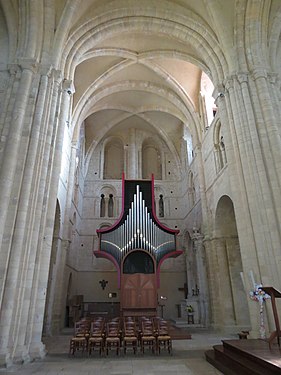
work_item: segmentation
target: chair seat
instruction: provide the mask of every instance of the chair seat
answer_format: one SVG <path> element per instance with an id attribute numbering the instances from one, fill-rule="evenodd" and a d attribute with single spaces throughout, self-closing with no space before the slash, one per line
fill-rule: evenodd
<path id="1" fill-rule="evenodd" d="M 71 341 L 76 342 L 82 342 L 86 341 L 86 338 L 84 337 L 73 337 L 71 340 Z"/>
<path id="2" fill-rule="evenodd" d="M 171 336 L 167 335 L 162 335 L 157 337 L 159 341 L 160 340 L 170 340 L 171 338 Z"/>
<path id="3" fill-rule="evenodd" d="M 106 340 L 108 342 L 119 342 L 120 341 L 119 337 L 107 337 Z"/>
<path id="4" fill-rule="evenodd" d="M 89 342 L 99 342 L 103 341 L 103 337 L 99 336 L 100 337 L 96 336 L 98 337 L 91 337 L 89 340 Z"/>
<path id="5" fill-rule="evenodd" d="M 122 339 L 125 341 L 137 341 L 137 337 L 133 336 L 126 336 Z"/>
<path id="6" fill-rule="evenodd" d="M 149 336 L 143 336 L 141 339 L 144 341 L 150 341 L 155 340 L 155 336 L 151 336 L 153 335 Z"/>

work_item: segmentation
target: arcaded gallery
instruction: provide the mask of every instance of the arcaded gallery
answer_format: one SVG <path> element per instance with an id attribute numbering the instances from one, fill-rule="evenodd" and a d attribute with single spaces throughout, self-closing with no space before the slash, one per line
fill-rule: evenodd
<path id="1" fill-rule="evenodd" d="M 0 0 L 0 370 L 22 373 L 63 373 L 146 374 L 276 374 L 281 372 L 280 330 L 281 304 L 281 0 Z"/>

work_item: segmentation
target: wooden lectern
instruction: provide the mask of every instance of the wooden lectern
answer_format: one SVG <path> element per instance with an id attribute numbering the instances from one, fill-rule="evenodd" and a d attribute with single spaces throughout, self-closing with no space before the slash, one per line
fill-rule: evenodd
<path id="1" fill-rule="evenodd" d="M 281 292 L 272 287 L 262 287 L 261 289 L 271 297 L 271 301 L 274 318 L 275 322 L 275 326 L 276 330 L 272 332 L 268 340 L 270 348 L 271 347 L 271 343 L 276 337 L 277 339 L 278 345 L 280 348 L 280 340 L 281 334 L 279 320 L 278 313 L 277 311 L 275 298 L 281 298 Z"/>

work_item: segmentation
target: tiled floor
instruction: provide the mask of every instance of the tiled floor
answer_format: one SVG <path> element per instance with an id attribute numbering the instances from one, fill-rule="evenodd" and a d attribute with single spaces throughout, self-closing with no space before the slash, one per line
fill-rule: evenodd
<path id="1" fill-rule="evenodd" d="M 205 359 L 204 352 L 215 344 L 219 344 L 223 338 L 235 338 L 230 336 L 224 337 L 209 331 L 200 330 L 192 332 L 192 340 L 173 340 L 173 355 L 171 356 L 163 352 L 160 356 L 156 356 L 149 353 L 142 355 L 139 352 L 135 357 L 131 351 L 125 355 L 116 356 L 113 352 L 107 357 L 100 358 L 96 352 L 90 358 L 86 355 L 83 357 L 79 354 L 73 357 L 68 357 L 68 348 L 70 336 L 64 335 L 45 339 L 48 355 L 42 360 L 19 366 L 14 366 L 8 369 L 0 369 L 0 375 L 16 373 L 22 375 L 36 374 L 51 375 L 67 374 L 70 375 L 128 375 L 128 374 L 141 375 L 213 375 L 221 373 L 209 364 Z"/>

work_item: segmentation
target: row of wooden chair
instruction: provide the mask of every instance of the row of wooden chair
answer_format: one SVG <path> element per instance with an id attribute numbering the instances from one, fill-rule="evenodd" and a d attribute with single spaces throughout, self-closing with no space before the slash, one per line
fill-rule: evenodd
<path id="1" fill-rule="evenodd" d="M 138 319 L 131 317 L 126 317 L 122 319 L 118 318 L 112 319 L 106 322 L 102 316 L 91 321 L 89 320 L 81 320 L 75 324 L 75 332 L 70 341 L 70 346 L 69 353 L 74 355 L 77 350 L 83 353 L 87 351 L 90 356 L 93 352 L 97 350 L 101 356 L 104 352 L 108 355 L 110 350 L 115 350 L 117 355 L 119 354 L 122 346 L 125 355 L 128 349 L 132 349 L 136 355 L 138 346 L 143 355 L 146 347 L 147 348 L 158 355 L 163 348 L 172 354 L 172 340 L 169 331 L 169 323 L 163 319 L 159 318 L 152 318 L 142 317 Z"/>

